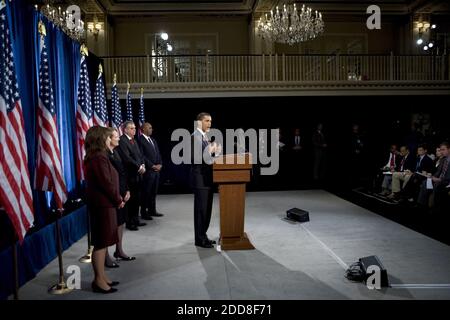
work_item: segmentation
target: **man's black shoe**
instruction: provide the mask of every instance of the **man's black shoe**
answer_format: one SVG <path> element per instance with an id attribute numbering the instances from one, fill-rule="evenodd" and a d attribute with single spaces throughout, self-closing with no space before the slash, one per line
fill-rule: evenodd
<path id="1" fill-rule="evenodd" d="M 153 220 L 153 219 L 150 215 L 147 215 L 140 217 L 144 220 Z"/>
<path id="2" fill-rule="evenodd" d="M 161 217 L 165 215 L 158 212 L 155 212 L 157 213 L 153 213 L 149 215 L 156 217 Z"/>
<path id="3" fill-rule="evenodd" d="M 143 222 L 138 222 L 137 225 L 139 227 L 146 226 L 147 224 Z"/>
<path id="4" fill-rule="evenodd" d="M 126 226 L 127 229 L 131 231 L 135 231 L 139 230 L 137 226 L 133 225 L 129 225 L 131 226 Z"/>
<path id="5" fill-rule="evenodd" d="M 199 247 L 206 248 L 214 248 L 214 246 L 209 242 L 196 242 L 195 245 Z"/>

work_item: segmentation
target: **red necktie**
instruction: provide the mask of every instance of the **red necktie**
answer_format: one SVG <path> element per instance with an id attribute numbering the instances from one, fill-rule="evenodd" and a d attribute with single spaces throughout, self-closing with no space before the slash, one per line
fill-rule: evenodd
<path id="1" fill-rule="evenodd" d="M 395 154 L 392 153 L 391 156 L 390 167 L 394 167 L 395 165 Z"/>
<path id="2" fill-rule="evenodd" d="M 130 140 L 131 144 L 133 144 L 134 146 L 135 142 L 134 139 L 132 139 Z"/>

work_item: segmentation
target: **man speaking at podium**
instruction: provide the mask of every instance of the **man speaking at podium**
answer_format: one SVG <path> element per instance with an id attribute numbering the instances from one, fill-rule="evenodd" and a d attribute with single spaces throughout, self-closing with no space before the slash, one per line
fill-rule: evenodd
<path id="1" fill-rule="evenodd" d="M 220 152 L 221 146 L 216 144 L 215 142 L 211 143 L 207 137 L 206 133 L 210 131 L 212 119 L 210 114 L 204 112 L 197 115 L 197 127 L 191 136 L 191 169 L 190 184 L 194 194 L 194 217 L 195 245 L 204 248 L 212 248 L 216 242 L 208 238 L 206 233 L 209 227 L 211 217 L 213 198 L 213 171 L 212 167 L 213 161 L 213 155 Z"/>

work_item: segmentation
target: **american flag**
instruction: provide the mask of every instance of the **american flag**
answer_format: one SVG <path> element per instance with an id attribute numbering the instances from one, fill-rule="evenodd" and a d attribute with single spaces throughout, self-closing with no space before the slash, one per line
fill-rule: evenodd
<path id="1" fill-rule="evenodd" d="M 114 75 L 114 81 L 112 89 L 112 97 L 111 95 L 112 103 L 112 116 L 111 125 L 112 127 L 117 129 L 120 136 L 122 133 L 122 127 L 121 129 L 122 123 L 122 117 L 121 110 L 118 93 L 117 85 L 116 80 Z"/>
<path id="2" fill-rule="evenodd" d="M 141 127 L 145 122 L 144 105 L 144 101 L 143 88 L 141 88 L 140 104 L 139 115 L 139 127 Z"/>
<path id="3" fill-rule="evenodd" d="M 93 122 L 91 96 L 88 73 L 86 58 L 87 57 L 82 53 L 81 60 L 80 76 L 78 84 L 78 103 L 76 115 L 77 133 L 77 168 L 78 178 L 80 181 L 84 180 L 83 160 L 85 156 L 85 150 L 84 146 L 86 134 L 89 128 L 93 126 Z"/>
<path id="4" fill-rule="evenodd" d="M 38 190 L 53 192 L 57 208 L 62 208 L 67 199 L 67 195 L 66 188 L 62 173 L 61 158 L 57 128 L 55 108 L 51 77 L 49 71 L 48 53 L 46 48 L 44 36 L 41 36 L 41 51 L 39 71 L 39 93 L 37 113 L 37 155 L 35 177 L 35 188 Z"/>
<path id="5" fill-rule="evenodd" d="M 96 86 L 94 96 L 94 110 L 93 125 L 103 126 L 103 127 L 107 126 L 107 111 L 105 91 L 104 87 L 102 67 L 100 63 L 99 68 L 99 74 L 96 82 Z"/>
<path id="6" fill-rule="evenodd" d="M 131 121 L 133 121 L 132 107 L 131 100 L 130 90 L 130 86 L 129 82 L 127 87 L 126 102 L 126 116 L 127 116 L 126 120 Z"/>
<path id="7" fill-rule="evenodd" d="M 13 54 L 12 46 L 10 40 L 10 33 L 6 13 L 6 4 L 0 1 L 0 115 L 0 207 L 3 207 L 12 222 L 20 242 L 22 241 L 28 229 L 31 227 L 34 220 L 33 213 L 33 204 L 29 173 L 27 165 L 28 158 L 27 153 L 27 146 L 24 129 L 24 123 Z"/>

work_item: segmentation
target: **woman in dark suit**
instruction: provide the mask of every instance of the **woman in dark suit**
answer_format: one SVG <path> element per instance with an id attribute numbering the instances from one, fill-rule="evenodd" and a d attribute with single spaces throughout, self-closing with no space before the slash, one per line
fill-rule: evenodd
<path id="1" fill-rule="evenodd" d="M 118 152 L 114 150 L 118 147 L 120 139 L 119 134 L 116 129 L 112 128 L 107 128 L 110 140 L 109 150 L 108 155 L 110 161 L 114 167 L 117 171 L 119 176 L 119 190 L 125 204 L 130 198 L 130 194 L 129 187 L 127 181 L 127 174 L 121 158 Z M 125 254 L 123 248 L 122 244 L 123 234 L 123 226 L 126 221 L 127 210 L 127 206 L 117 210 L 118 239 L 116 246 L 116 250 L 114 253 L 114 258 L 124 261 L 130 261 L 135 260 L 135 257 L 131 257 Z"/>
<path id="2" fill-rule="evenodd" d="M 84 159 L 86 180 L 86 191 L 87 203 L 91 221 L 92 242 L 94 249 L 92 256 L 92 263 L 95 275 L 95 279 L 92 283 L 93 292 L 110 293 L 117 291 L 113 286 L 119 284 L 109 280 L 105 273 L 105 256 L 107 247 L 118 243 L 117 226 L 117 208 L 123 208 L 125 204 L 119 192 L 119 180 L 118 173 L 109 160 L 107 154 L 108 147 L 110 143 L 110 139 L 107 128 L 95 126 L 88 130 L 85 142 L 86 155 Z"/>

